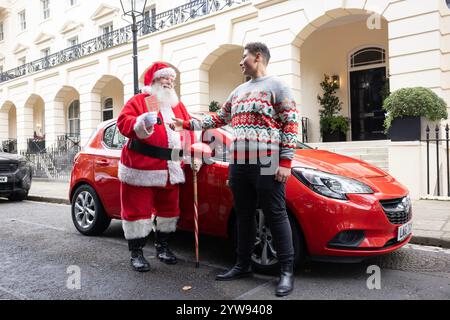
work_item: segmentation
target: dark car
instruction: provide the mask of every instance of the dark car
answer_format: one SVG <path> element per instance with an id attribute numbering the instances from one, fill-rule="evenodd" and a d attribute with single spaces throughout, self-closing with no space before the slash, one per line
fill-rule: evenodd
<path id="1" fill-rule="evenodd" d="M 32 168 L 30 164 L 26 159 L 19 155 L 2 152 L 0 150 L 0 197 L 6 197 L 10 200 L 15 201 L 20 201 L 25 200 L 31 187 L 32 175 Z"/>

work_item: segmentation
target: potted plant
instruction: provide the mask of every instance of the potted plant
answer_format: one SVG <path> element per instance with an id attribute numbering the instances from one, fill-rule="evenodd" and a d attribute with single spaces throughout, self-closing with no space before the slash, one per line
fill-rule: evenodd
<path id="1" fill-rule="evenodd" d="M 219 110 L 220 109 L 220 105 L 218 101 L 214 101 L 214 100 L 210 102 L 209 107 L 209 111 L 211 112 L 215 112 Z"/>
<path id="2" fill-rule="evenodd" d="M 421 87 L 414 87 L 412 88 L 403 88 L 394 92 L 384 100 L 383 107 L 387 114 L 384 124 L 385 128 L 385 132 L 389 134 L 391 141 L 412 141 L 421 139 L 422 127 L 422 122 L 427 121 L 436 121 L 448 118 L 446 102 L 430 89 Z"/>
<path id="3" fill-rule="evenodd" d="M 335 94 L 338 86 L 335 82 L 331 81 L 329 76 L 325 74 L 324 79 L 320 84 L 323 90 L 323 96 L 318 95 L 317 97 L 318 101 L 322 108 L 319 110 L 320 118 L 320 126 L 321 134 L 323 138 L 323 142 L 346 141 L 346 136 L 349 126 L 349 119 L 339 114 L 343 105 Z"/>

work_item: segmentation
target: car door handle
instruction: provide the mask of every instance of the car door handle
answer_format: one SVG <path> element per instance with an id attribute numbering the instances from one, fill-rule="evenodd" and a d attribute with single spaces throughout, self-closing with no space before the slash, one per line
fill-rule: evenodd
<path id="1" fill-rule="evenodd" d="M 100 166 L 107 166 L 109 165 L 109 161 L 104 159 L 102 160 L 96 160 L 96 164 Z"/>

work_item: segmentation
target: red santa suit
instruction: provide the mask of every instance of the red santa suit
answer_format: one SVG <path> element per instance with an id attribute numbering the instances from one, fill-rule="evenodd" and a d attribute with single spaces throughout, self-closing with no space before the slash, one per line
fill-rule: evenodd
<path id="1" fill-rule="evenodd" d="M 143 93 L 133 96 L 124 106 L 117 120 L 117 127 L 123 135 L 129 138 L 128 142 L 123 148 L 117 176 L 121 182 L 121 209 L 122 223 L 126 240 L 145 238 L 154 229 L 163 232 L 172 232 L 176 230 L 176 224 L 180 213 L 179 204 L 179 184 L 186 182 L 183 169 L 184 163 L 182 159 L 165 160 L 148 156 L 131 149 L 130 144 L 133 138 L 148 145 L 171 149 L 186 149 L 193 140 L 195 135 L 188 131 L 177 132 L 168 127 L 168 123 L 173 122 L 172 118 L 178 118 L 188 120 L 190 117 L 184 105 L 180 102 L 173 106 L 160 107 L 158 117 L 163 123 L 155 124 L 149 130 L 143 119 L 148 110 L 144 99 L 151 94 L 151 85 L 153 80 L 163 76 L 176 76 L 175 70 L 162 63 L 156 63 L 146 72 Z M 154 223 L 156 217 L 156 228 Z"/>

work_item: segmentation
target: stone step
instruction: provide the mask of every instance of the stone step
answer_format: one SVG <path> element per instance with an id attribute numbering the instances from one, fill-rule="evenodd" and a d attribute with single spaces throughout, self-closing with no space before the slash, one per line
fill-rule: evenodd
<path id="1" fill-rule="evenodd" d="M 319 149 L 342 148 L 366 148 L 383 147 L 387 148 L 388 144 L 391 140 L 374 140 L 372 141 L 357 141 L 335 142 L 330 142 L 308 143 L 309 146 L 314 147 L 319 147 Z"/>

